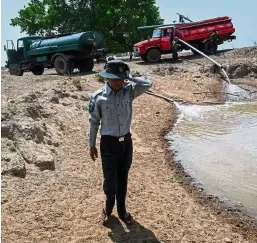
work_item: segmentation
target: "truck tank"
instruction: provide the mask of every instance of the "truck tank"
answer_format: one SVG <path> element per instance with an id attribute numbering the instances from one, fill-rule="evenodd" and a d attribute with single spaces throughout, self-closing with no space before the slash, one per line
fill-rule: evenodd
<path id="1" fill-rule="evenodd" d="M 207 34 L 210 35 L 213 31 L 214 30 L 218 31 L 221 35 L 226 34 L 230 35 L 234 33 L 235 31 L 230 17 L 224 16 L 226 17 L 221 17 L 213 19 L 191 23 L 185 24 L 178 26 L 179 33 L 180 31 L 182 35 L 177 37 L 181 38 L 185 38 L 186 40 L 193 39 L 197 36 L 199 37 Z"/>
<path id="2" fill-rule="evenodd" d="M 39 40 L 35 42 L 30 45 L 28 55 L 31 55 L 29 56 L 44 54 L 52 52 L 71 50 L 76 50 L 80 51 L 91 50 L 93 45 L 93 41 L 97 45 L 94 47 L 98 48 L 98 46 L 102 45 L 103 41 L 103 40 L 100 35 L 97 35 L 93 32 L 81 32 L 83 33 L 78 33 L 65 36 L 58 37 L 52 38 L 52 37 L 41 40 Z"/>

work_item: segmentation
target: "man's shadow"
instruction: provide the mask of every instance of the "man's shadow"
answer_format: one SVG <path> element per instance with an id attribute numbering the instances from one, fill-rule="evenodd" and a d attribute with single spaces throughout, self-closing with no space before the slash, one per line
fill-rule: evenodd
<path id="1" fill-rule="evenodd" d="M 112 242 L 120 243 L 123 242 L 139 243 L 143 242 L 148 243 L 160 243 L 160 242 L 156 237 L 152 231 L 148 229 L 143 226 L 138 222 L 134 220 L 134 224 L 130 226 L 127 226 L 127 227 L 126 231 L 125 229 L 118 218 L 112 215 L 108 223 L 108 224 L 104 226 L 111 229 L 112 230 L 108 234 Z"/>

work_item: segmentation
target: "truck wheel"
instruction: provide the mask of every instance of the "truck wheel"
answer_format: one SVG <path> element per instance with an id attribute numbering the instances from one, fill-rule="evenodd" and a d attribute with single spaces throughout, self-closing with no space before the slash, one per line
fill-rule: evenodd
<path id="1" fill-rule="evenodd" d="M 73 60 L 70 59 L 68 62 L 68 73 L 70 76 L 73 72 L 75 68 L 75 64 Z"/>
<path id="2" fill-rule="evenodd" d="M 146 56 L 144 55 L 139 56 L 141 57 L 141 61 L 142 59 L 145 63 L 147 61 L 146 58 Z"/>
<path id="3" fill-rule="evenodd" d="M 9 67 L 9 71 L 10 75 L 16 75 L 16 69 L 14 64 L 10 64 Z"/>
<path id="4" fill-rule="evenodd" d="M 215 54 L 217 51 L 218 45 L 215 43 L 210 42 L 212 41 L 207 41 L 204 43 L 204 47 L 203 50 L 205 54 Z"/>
<path id="5" fill-rule="evenodd" d="M 54 61 L 54 66 L 56 71 L 59 75 L 72 74 L 73 71 L 75 66 L 73 60 L 67 60 L 63 57 L 61 56 L 57 56 Z"/>
<path id="6" fill-rule="evenodd" d="M 178 53 L 175 49 L 172 53 L 172 58 L 174 61 L 178 59 Z"/>
<path id="7" fill-rule="evenodd" d="M 23 76 L 24 71 L 22 70 L 18 70 L 17 75 L 18 76 Z"/>
<path id="8" fill-rule="evenodd" d="M 20 70 L 19 68 L 19 64 L 10 64 L 9 67 L 9 71 L 11 75 L 20 76 L 24 75 L 23 74 L 23 70 Z"/>
<path id="9" fill-rule="evenodd" d="M 44 72 L 44 67 L 42 66 L 36 66 L 31 69 L 31 70 L 34 75 L 42 75 Z"/>
<path id="10" fill-rule="evenodd" d="M 151 63 L 155 63 L 160 61 L 161 55 L 160 51 L 157 49 L 150 49 L 147 53 L 146 58 L 147 62 Z"/>
<path id="11" fill-rule="evenodd" d="M 83 73 L 84 72 L 90 72 L 92 71 L 94 66 L 94 62 L 93 58 L 85 58 L 87 59 L 83 59 L 78 62 L 77 67 L 79 70 L 79 71 Z"/>

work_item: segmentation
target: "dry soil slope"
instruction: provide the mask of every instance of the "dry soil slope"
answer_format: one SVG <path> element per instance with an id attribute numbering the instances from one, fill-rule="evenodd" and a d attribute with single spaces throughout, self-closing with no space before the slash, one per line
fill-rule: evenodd
<path id="1" fill-rule="evenodd" d="M 199 204 L 194 193 L 183 184 L 176 169 L 171 166 L 172 159 L 167 152 L 163 137 L 171 127 L 176 117 L 174 107 L 162 100 L 145 94 L 137 99 L 134 104 L 134 117 L 132 127 L 132 134 L 134 142 L 134 159 L 129 182 L 128 205 L 137 222 L 132 228 L 128 229 L 115 218 L 109 228 L 105 228 L 98 223 L 104 197 L 102 190 L 102 174 L 100 160 L 92 162 L 88 155 L 87 133 L 88 129 L 88 114 L 87 110 L 90 94 L 102 85 L 95 74 L 82 76 L 62 77 L 55 75 L 51 72 L 39 77 L 27 73 L 22 77 L 9 76 L 6 71 L 2 71 L 2 194 L 2 242 L 159 242 L 225 242 L 257 242 L 250 228 L 244 230 L 242 221 L 232 223 L 222 217 L 223 211 L 216 212 L 206 204 Z M 154 84 L 153 90 L 177 99 L 192 102 L 210 102 L 219 100 L 218 94 L 206 96 L 193 95 L 197 91 L 216 91 L 220 89 L 220 83 L 215 73 L 203 75 L 202 69 L 208 64 L 201 59 L 193 59 L 193 63 L 186 61 L 178 63 L 164 63 L 156 65 L 143 65 L 138 60 L 130 63 L 132 72 L 148 72 Z M 96 71 L 103 65 L 94 67 Z"/>

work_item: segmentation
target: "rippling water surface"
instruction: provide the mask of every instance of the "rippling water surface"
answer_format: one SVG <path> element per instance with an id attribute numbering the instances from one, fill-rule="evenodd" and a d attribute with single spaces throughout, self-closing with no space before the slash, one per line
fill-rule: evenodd
<path id="1" fill-rule="evenodd" d="M 250 102 L 248 103 L 228 103 L 224 105 L 212 106 L 184 105 L 177 105 L 181 113 L 174 129 L 167 137 L 173 150 L 177 151 L 176 160 L 180 161 L 188 173 L 196 179 L 210 193 L 229 200 L 242 203 L 245 208 L 257 217 L 257 102 Z"/>

